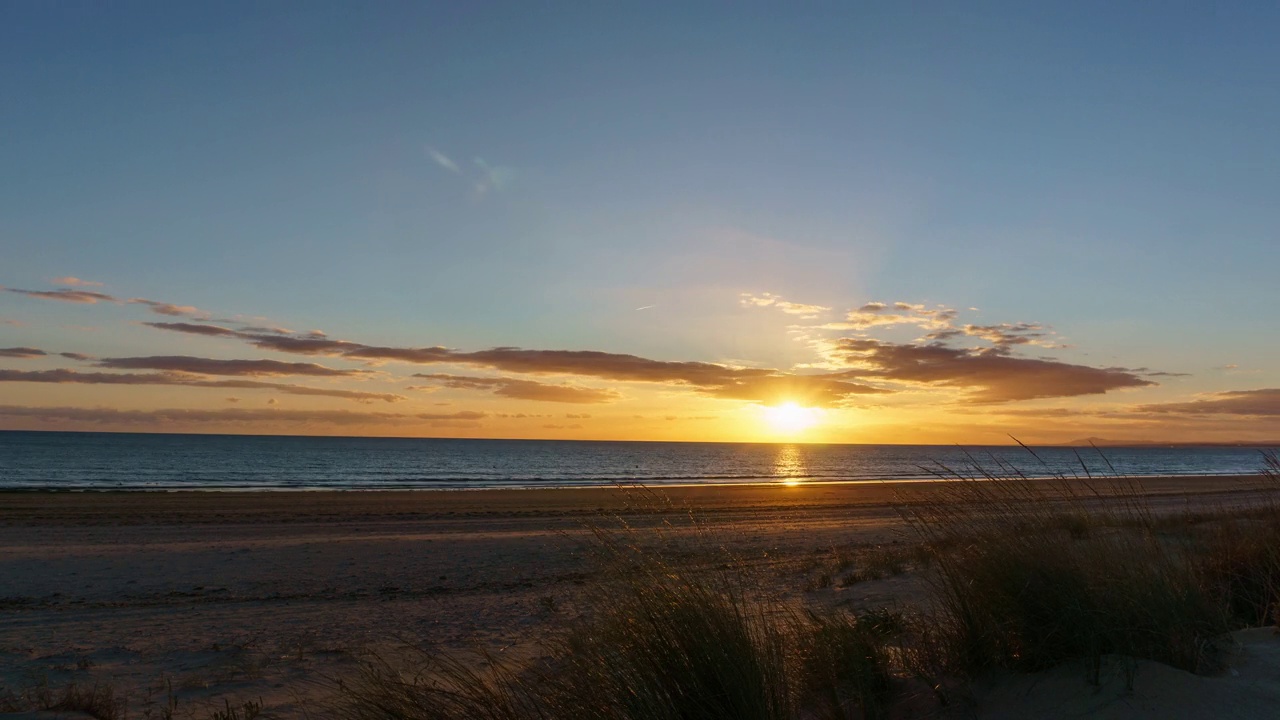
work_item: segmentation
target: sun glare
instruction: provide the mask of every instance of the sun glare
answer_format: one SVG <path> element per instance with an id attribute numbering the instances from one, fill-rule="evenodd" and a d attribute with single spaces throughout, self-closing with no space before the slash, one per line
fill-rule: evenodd
<path id="1" fill-rule="evenodd" d="M 820 420 L 820 413 L 819 409 L 802 407 L 793 402 L 787 402 L 782 404 L 763 408 L 764 418 L 774 432 L 785 434 L 797 434 L 814 426 Z"/>

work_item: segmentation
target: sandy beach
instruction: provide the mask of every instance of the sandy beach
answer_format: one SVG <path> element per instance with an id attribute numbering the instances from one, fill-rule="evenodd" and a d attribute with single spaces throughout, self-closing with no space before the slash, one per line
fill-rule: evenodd
<path id="1" fill-rule="evenodd" d="M 936 482 L 667 487 L 658 497 L 616 489 L 498 490 L 456 492 L 138 493 L 0 493 L 0 684 L 12 689 L 38 681 L 56 687 L 71 682 L 111 682 L 136 705 L 162 701 L 169 687 L 179 698 L 179 712 L 198 715 L 224 699 L 258 699 L 279 716 L 300 714 L 330 691 L 326 679 L 350 671 L 367 653 L 392 651 L 405 643 L 519 653 L 576 618 L 575 598 L 596 576 L 590 524 L 616 527 L 621 517 L 644 536 L 685 537 L 692 561 L 725 548 L 759 568 L 775 592 L 811 603 L 859 607 L 908 606 L 921 600 L 923 580 L 913 573 L 854 584 L 813 587 L 807 577 L 829 553 L 912 542 L 897 505 L 938 492 Z M 1178 477 L 1144 479 L 1141 486 L 1159 509 L 1224 507 L 1246 496 L 1256 477 Z M 690 515 L 706 527 L 693 530 Z"/>

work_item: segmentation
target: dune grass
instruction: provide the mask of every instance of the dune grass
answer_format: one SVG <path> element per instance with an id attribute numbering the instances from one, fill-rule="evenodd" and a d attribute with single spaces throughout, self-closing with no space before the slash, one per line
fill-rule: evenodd
<path id="1" fill-rule="evenodd" d="M 347 720 L 370 720 L 374 718 L 514 720 L 518 718 L 581 718 L 585 720 L 779 720 L 801 716 L 817 718 L 881 718 L 887 705 L 891 678 L 886 646 L 895 629 L 883 618 L 808 614 L 764 594 L 729 551 L 713 552 L 714 562 L 671 561 L 663 548 L 634 542 L 638 531 L 604 532 L 597 529 L 598 549 L 610 568 L 604 581 L 590 593 L 588 619 L 546 647 L 544 660 L 520 668 L 483 654 L 468 657 L 430 652 L 408 673 L 383 660 L 370 664 L 359 678 L 346 684 L 334 715 Z"/>
<path id="2" fill-rule="evenodd" d="M 947 671 L 968 678 L 994 668 L 1037 672 L 1071 660 L 1084 660 L 1094 682 L 1103 656 L 1115 654 L 1157 661 L 1194 673 L 1216 670 L 1223 636 L 1235 628 L 1275 621 L 1280 588 L 1280 515 L 1273 490 L 1254 497 L 1246 507 L 1169 517 L 1156 514 L 1136 479 L 1118 476 L 1030 478 L 1004 469 L 993 473 L 976 464 L 966 472 L 951 472 L 949 490 L 904 512 L 924 540 L 947 550 L 937 553 L 933 582 L 936 630 L 931 637 Z M 1265 456 L 1270 469 L 1280 468 L 1273 454 Z"/>

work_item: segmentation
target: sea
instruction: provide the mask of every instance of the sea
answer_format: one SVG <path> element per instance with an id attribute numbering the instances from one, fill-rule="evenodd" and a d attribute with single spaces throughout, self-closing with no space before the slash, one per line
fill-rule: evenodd
<path id="1" fill-rule="evenodd" d="M 584 486 L 832 482 L 923 479 L 1014 472 L 1033 477 L 1072 476 L 1240 475 L 1260 472 L 1264 447 L 1073 447 L 978 446 L 575 441 L 97 433 L 0 431 L 0 490 L 260 490 L 450 490 Z"/>

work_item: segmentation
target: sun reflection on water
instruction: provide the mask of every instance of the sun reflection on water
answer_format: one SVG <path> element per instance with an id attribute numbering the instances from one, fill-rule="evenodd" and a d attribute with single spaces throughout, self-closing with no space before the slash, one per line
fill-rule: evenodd
<path id="1" fill-rule="evenodd" d="M 782 484 L 789 486 L 797 486 L 803 482 L 808 473 L 807 468 L 801 456 L 799 448 L 795 444 L 778 445 L 778 453 L 775 458 L 773 474 Z"/>

